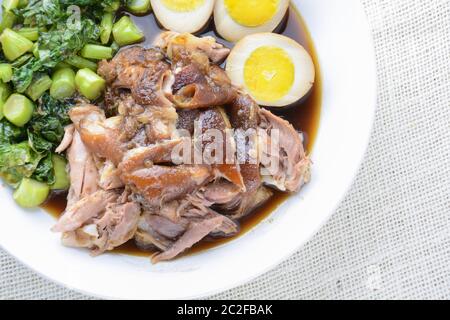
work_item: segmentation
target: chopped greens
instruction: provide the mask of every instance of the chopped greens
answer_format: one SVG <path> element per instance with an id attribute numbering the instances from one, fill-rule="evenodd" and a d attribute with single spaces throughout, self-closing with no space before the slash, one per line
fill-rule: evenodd
<path id="1" fill-rule="evenodd" d="M 10 184 L 16 187 L 22 178 L 32 178 L 38 181 L 46 183 L 50 185 L 56 182 L 51 159 L 52 153 L 61 141 L 64 135 L 64 126 L 70 123 L 68 112 L 70 108 L 75 103 L 71 100 L 59 101 L 53 98 L 46 92 L 39 101 L 39 106 L 34 112 L 31 120 L 25 128 L 20 128 L 12 124 L 4 118 L 0 122 L 0 175 Z"/>
<path id="2" fill-rule="evenodd" d="M 55 150 L 65 135 L 64 127 L 71 123 L 68 112 L 80 94 L 89 99 L 95 99 L 103 94 L 105 81 L 95 73 L 98 60 L 111 58 L 122 45 L 134 43 L 141 39 L 141 32 L 131 24 L 126 27 L 133 27 L 134 33 L 117 31 L 114 39 L 113 28 L 123 15 L 117 12 L 121 7 L 125 8 L 129 0 L 16 0 L 12 1 L 0 0 L 3 7 L 0 25 L 0 122 L 0 177 L 16 189 L 15 198 L 18 203 L 27 206 L 32 205 L 26 201 L 28 187 L 39 187 L 43 190 L 64 189 L 71 184 L 65 168 L 67 162 L 63 155 L 56 155 Z"/>
<path id="3" fill-rule="evenodd" d="M 26 177 L 31 177 L 36 170 L 43 156 L 33 151 L 27 141 L 16 144 L 0 143 L 0 174 L 6 182 L 15 187 L 19 184 L 22 179 Z"/>
<path id="4" fill-rule="evenodd" d="M 51 148 L 45 150 L 54 150 L 61 141 L 64 135 L 64 127 L 70 123 L 70 120 L 68 116 L 68 112 L 70 108 L 75 102 L 71 100 L 60 101 L 53 98 L 47 93 L 40 99 L 39 106 L 33 115 L 29 125 L 29 134 L 38 136 L 40 138 L 51 144 Z"/>
<path id="5" fill-rule="evenodd" d="M 75 55 L 87 44 L 98 43 L 100 39 L 100 25 L 105 9 L 112 7 L 116 1 L 112 0 L 105 1 L 87 0 L 30 0 L 28 4 L 25 8 L 16 10 L 16 14 L 24 23 L 27 26 L 40 28 L 39 37 L 37 44 L 37 51 L 40 57 L 33 57 L 20 67 L 14 69 L 12 80 L 17 92 L 24 92 L 31 83 L 35 72 L 46 72 L 53 68 L 59 63 Z M 80 10 L 73 9 L 76 5 Z"/>

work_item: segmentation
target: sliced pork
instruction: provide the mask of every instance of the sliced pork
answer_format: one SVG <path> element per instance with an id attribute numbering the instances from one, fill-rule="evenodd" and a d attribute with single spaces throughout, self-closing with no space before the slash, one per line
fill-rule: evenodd
<path id="1" fill-rule="evenodd" d="M 94 193 L 84 197 L 73 205 L 67 208 L 67 209 L 52 229 L 55 232 L 65 232 L 74 231 L 87 224 L 94 218 L 98 218 L 99 214 L 103 212 L 110 203 L 114 203 L 119 197 L 118 193 L 114 191 L 109 191 L 99 190 Z"/>
<path id="2" fill-rule="evenodd" d="M 133 191 L 145 199 L 143 203 L 151 207 L 160 207 L 163 203 L 182 198 L 186 195 L 193 192 L 208 181 L 211 177 L 211 172 L 208 167 L 200 166 L 188 166 L 184 165 L 176 166 L 167 166 L 153 165 L 149 167 L 140 169 L 130 172 L 122 172 L 122 181 L 131 187 Z"/>
<path id="3" fill-rule="evenodd" d="M 165 251 L 152 257 L 153 264 L 162 261 L 170 260 L 174 258 L 188 249 L 200 241 L 215 230 L 219 228 L 223 224 L 224 216 L 218 216 L 210 219 L 202 220 L 198 222 L 191 222 L 186 232 L 170 247 Z"/>
<path id="4" fill-rule="evenodd" d="M 218 62 L 228 55 L 229 51 L 218 44 L 210 38 L 197 38 L 191 35 L 182 34 L 178 35 L 171 33 L 164 34 L 157 40 L 157 44 L 166 54 L 172 62 L 172 68 L 174 79 L 172 86 L 172 93 L 168 95 L 169 99 L 176 104 L 177 108 L 190 109 L 207 108 L 213 106 L 221 106 L 232 102 L 236 97 L 237 91 L 231 84 L 230 80 L 223 69 L 210 62 Z"/>
<path id="5" fill-rule="evenodd" d="M 84 144 L 77 130 L 76 132 L 75 130 L 71 144 L 67 152 L 67 156 L 69 165 L 69 172 L 71 183 L 68 195 L 68 202 L 67 207 L 69 208 L 78 201 L 86 196 L 90 195 L 98 190 L 98 173 L 93 156 Z"/>
<path id="6" fill-rule="evenodd" d="M 267 133 L 260 141 L 261 145 L 265 146 L 264 153 L 267 162 L 262 164 L 263 179 L 266 184 L 273 186 L 282 191 L 294 192 L 298 192 L 302 186 L 310 180 L 310 173 L 311 161 L 306 155 L 303 146 L 303 142 L 300 135 L 289 122 L 273 114 L 269 111 L 264 109 L 260 109 L 260 114 L 261 120 L 260 125 Z"/>
<path id="7" fill-rule="evenodd" d="M 56 153 L 62 153 L 67 150 L 70 146 L 73 140 L 74 132 L 75 132 L 75 128 L 73 124 L 70 124 L 64 128 L 65 132 L 63 139 L 60 144 L 55 150 Z"/>

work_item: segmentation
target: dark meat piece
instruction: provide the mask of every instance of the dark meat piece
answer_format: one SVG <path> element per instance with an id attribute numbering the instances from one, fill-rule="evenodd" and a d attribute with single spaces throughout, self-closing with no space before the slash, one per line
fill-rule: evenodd
<path id="1" fill-rule="evenodd" d="M 221 106 L 232 102 L 236 96 L 236 92 L 225 72 L 219 67 L 214 65 L 210 66 L 207 71 L 203 71 L 197 64 L 192 63 L 184 67 L 179 72 L 175 71 L 175 82 L 173 88 L 173 94 L 170 98 L 175 103 L 178 108 L 187 109 L 192 109 L 205 108 L 213 106 Z"/>
<path id="2" fill-rule="evenodd" d="M 230 80 L 223 69 L 211 62 L 217 62 L 228 55 L 229 51 L 216 43 L 210 38 L 197 38 L 191 35 L 184 34 L 180 35 L 172 33 L 166 33 L 161 35 L 156 44 L 161 48 L 172 61 L 172 68 L 175 78 L 172 88 L 172 94 L 167 96 L 180 108 L 185 109 L 192 109 L 205 108 L 215 106 L 221 106 L 232 102 L 236 97 L 236 90 L 231 84 Z"/>
<path id="3" fill-rule="evenodd" d="M 224 209 L 231 213 L 233 218 L 238 219 L 250 213 L 253 209 L 261 204 L 256 195 L 262 184 L 259 160 L 257 156 L 257 132 L 259 120 L 259 107 L 255 101 L 248 95 L 240 94 L 234 102 L 228 109 L 230 117 L 231 126 L 236 129 L 235 136 L 236 142 L 241 174 L 246 188 L 246 192 L 242 194 L 240 198 L 236 198 L 228 203 L 222 204 Z"/>
<path id="4" fill-rule="evenodd" d="M 225 178 L 243 190 L 245 190 L 245 187 L 235 153 L 235 143 L 234 138 L 230 133 L 231 126 L 228 117 L 222 108 L 209 108 L 201 113 L 196 123 L 198 134 L 202 135 L 201 139 L 197 140 L 203 144 L 195 144 L 196 151 L 200 153 L 204 162 L 213 165 L 216 174 L 216 178 Z M 215 137 L 216 133 L 220 136 Z"/>
<path id="5" fill-rule="evenodd" d="M 146 49 L 138 46 L 127 48 L 122 50 L 109 62 L 104 60 L 99 63 L 98 74 L 105 78 L 111 89 L 116 91 L 120 89 L 127 89 L 131 90 L 132 96 L 137 103 L 142 105 L 165 106 L 172 106 L 171 102 L 166 98 L 164 92 L 167 81 L 170 81 L 171 76 L 170 67 L 168 63 L 164 61 L 164 56 L 160 51 L 153 49 Z"/>
<path id="6" fill-rule="evenodd" d="M 202 112 L 198 109 L 188 110 L 181 109 L 177 112 L 178 114 L 177 130 L 185 130 L 191 135 L 195 134 L 194 133 L 195 125 L 195 121 L 197 120 L 201 113 Z"/>
<path id="7" fill-rule="evenodd" d="M 205 237 L 220 227 L 223 223 L 225 217 L 221 216 L 217 216 L 212 218 L 198 221 L 199 222 L 191 222 L 186 232 L 182 235 L 178 241 L 177 241 L 165 251 L 161 253 L 157 254 L 152 257 L 152 262 L 155 263 L 162 261 L 170 260 L 174 258 L 200 241 Z"/>
<path id="8" fill-rule="evenodd" d="M 131 94 L 121 93 L 116 100 L 118 113 L 124 118 L 122 126 L 122 131 L 121 140 L 127 143 L 129 149 L 140 146 L 144 146 L 161 141 L 170 139 L 176 128 L 176 124 L 178 117 L 175 109 L 171 106 L 167 106 L 141 105 L 136 103 Z"/>
<path id="9" fill-rule="evenodd" d="M 200 191 L 196 194 L 187 196 L 182 200 L 169 203 L 162 205 L 160 214 L 154 214 L 148 213 L 141 217 L 137 233 L 136 240 L 139 247 L 146 249 L 157 248 L 163 252 L 153 258 L 153 262 L 171 259 L 180 254 L 207 236 L 214 237 L 228 237 L 236 234 L 239 230 L 238 225 L 230 219 L 221 215 L 208 207 L 212 204 L 203 198 Z"/>
<path id="10" fill-rule="evenodd" d="M 219 205 L 227 204 L 235 202 L 242 197 L 242 192 L 240 188 L 233 184 L 227 181 L 218 181 L 208 185 L 203 188 L 203 193 L 204 199 L 208 201 L 212 204 Z"/>

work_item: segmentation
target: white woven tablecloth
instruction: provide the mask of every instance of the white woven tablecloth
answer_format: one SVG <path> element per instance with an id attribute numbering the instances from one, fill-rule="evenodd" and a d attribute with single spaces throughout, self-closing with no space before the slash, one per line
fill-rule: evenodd
<path id="1" fill-rule="evenodd" d="M 450 299 L 450 0 L 362 0 L 373 30 L 380 83 L 375 127 L 367 155 L 353 187 L 331 220 L 309 243 L 288 260 L 272 271 L 246 285 L 213 297 L 235 299 L 355 299 Z M 0 299 L 83 299 L 88 297 L 47 281 L 25 267 L 0 249 Z"/>

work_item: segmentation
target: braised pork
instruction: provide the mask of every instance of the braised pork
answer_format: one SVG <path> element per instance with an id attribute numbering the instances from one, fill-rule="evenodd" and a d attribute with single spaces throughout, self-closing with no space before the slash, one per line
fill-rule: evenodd
<path id="1" fill-rule="evenodd" d="M 228 54 L 229 50 L 218 44 L 211 37 L 201 38 L 197 38 L 188 34 L 167 33 L 160 35 L 155 44 L 161 48 L 172 62 L 172 68 L 174 79 L 172 86 L 172 92 L 168 96 L 171 101 L 175 103 L 178 108 L 185 109 L 190 109 L 207 108 L 213 106 L 221 106 L 232 102 L 236 97 L 237 91 L 231 84 L 230 80 L 223 69 L 214 64 L 225 58 Z"/>
<path id="2" fill-rule="evenodd" d="M 231 51 L 210 37 L 199 38 L 191 35 L 165 32 L 157 40 L 157 49 L 134 47 L 122 49 L 112 60 L 100 62 L 98 72 L 107 82 L 104 105 L 100 107 L 82 103 L 68 112 L 73 124 L 67 127 L 65 136 L 56 152 L 67 152 L 71 181 L 67 209 L 52 230 L 61 233 L 63 244 L 75 247 L 89 248 L 94 256 L 111 250 L 133 239 L 142 250 L 159 250 L 151 259 L 154 263 L 173 259 L 204 239 L 229 237 L 239 233 L 239 219 L 251 213 L 272 197 L 271 187 L 282 191 L 295 192 L 310 179 L 310 161 L 303 148 L 301 137 L 288 122 L 263 109 L 248 95 L 233 87 L 226 73 L 219 65 Z"/>

